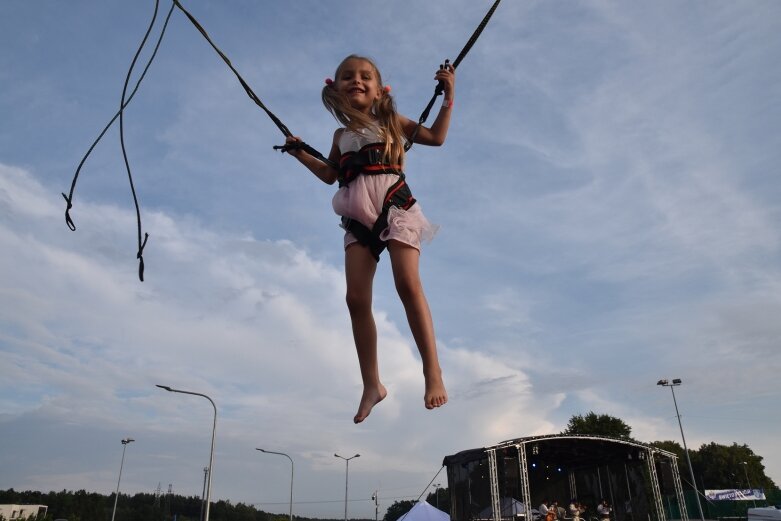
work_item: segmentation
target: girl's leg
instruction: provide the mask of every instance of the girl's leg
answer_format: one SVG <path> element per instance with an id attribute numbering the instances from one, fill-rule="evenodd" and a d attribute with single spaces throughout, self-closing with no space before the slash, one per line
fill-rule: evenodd
<path id="1" fill-rule="evenodd" d="M 374 405 L 386 397 L 387 391 L 380 381 L 377 354 L 377 332 L 372 310 L 372 286 L 377 264 L 367 247 L 355 243 L 347 247 L 345 254 L 345 268 L 347 288 L 346 300 L 351 319 L 354 339 L 357 351 L 363 384 L 363 394 L 353 422 L 361 423 L 369 414 Z"/>
<path id="2" fill-rule="evenodd" d="M 439 364 L 432 318 L 419 275 L 419 251 L 411 246 L 392 240 L 388 245 L 396 288 L 404 306 L 410 327 L 421 356 L 425 381 L 425 392 L 424 401 L 426 408 L 430 409 L 444 405 L 447 401 L 447 393 L 442 378 L 441 369 Z"/>

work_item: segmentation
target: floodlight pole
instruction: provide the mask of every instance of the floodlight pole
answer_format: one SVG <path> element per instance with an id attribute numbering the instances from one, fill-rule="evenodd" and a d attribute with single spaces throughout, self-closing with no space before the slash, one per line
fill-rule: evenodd
<path id="1" fill-rule="evenodd" d="M 120 468 L 114 505 L 113 508 L 111 521 L 114 521 L 115 517 L 119 492 L 121 478 L 124 461 L 126 446 L 130 443 L 136 441 L 131 438 L 126 438 L 121 440 L 122 446 L 123 444 L 123 449 Z"/>
<path id="2" fill-rule="evenodd" d="M 701 521 L 705 521 L 705 520 L 697 488 L 697 485 L 692 466 L 682 426 L 681 419 L 677 405 L 677 401 L 675 397 L 674 387 L 681 385 L 682 381 L 681 379 L 673 379 L 671 384 L 667 379 L 662 379 L 657 382 L 657 385 L 669 387 L 671 390 L 674 402 L 677 417 L 685 451 L 686 458 L 689 468 L 698 508 Z"/>
<path id="3" fill-rule="evenodd" d="M 208 475 L 206 491 L 205 506 L 204 521 L 209 521 L 210 507 L 210 496 L 212 480 L 214 455 L 215 437 L 216 430 L 217 410 L 214 401 L 207 395 L 200 393 L 176 389 L 174 389 L 168 386 L 156 385 L 158 387 L 167 391 L 172 392 L 200 396 L 209 400 L 214 410 L 212 436 L 211 441 L 210 458 L 208 468 Z"/>
<path id="4" fill-rule="evenodd" d="M 748 487 L 751 491 L 752 497 L 753 495 L 753 490 L 750 483 L 747 471 L 748 464 L 749 463 L 744 461 L 742 464 L 744 468 L 745 475 Z M 756 507 L 756 498 L 751 501 L 753 502 L 753 506 Z"/>
<path id="5" fill-rule="evenodd" d="M 360 457 L 360 454 L 356 454 L 352 457 L 346 458 L 337 454 L 334 454 L 335 457 L 343 459 L 346 463 L 345 486 L 345 508 L 344 521 L 347 521 L 347 514 L 348 492 L 348 487 L 349 465 L 349 461 L 355 458 Z"/>
<path id="6" fill-rule="evenodd" d="M 292 507 L 293 503 L 293 486 L 294 468 L 294 464 L 292 459 L 289 455 L 284 453 L 267 450 L 260 448 L 255 448 L 260 452 L 279 455 L 287 457 L 290 461 L 291 465 L 290 493 L 289 510 L 289 521 L 293 521 Z"/>

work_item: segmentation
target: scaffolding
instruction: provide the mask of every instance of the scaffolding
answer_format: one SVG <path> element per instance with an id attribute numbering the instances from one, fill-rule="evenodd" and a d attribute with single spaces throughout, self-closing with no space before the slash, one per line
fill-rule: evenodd
<path id="1" fill-rule="evenodd" d="M 448 471 L 452 521 L 539 521 L 539 513 L 534 507 L 545 499 L 560 500 L 559 508 L 564 507 L 566 521 L 572 521 L 566 508 L 572 499 L 587 505 L 587 511 L 579 516 L 584 521 L 598 518 L 595 507 L 604 499 L 611 504 L 611 521 L 668 521 L 663 498 L 679 503 L 682 521 L 688 521 L 675 454 L 636 441 L 601 436 L 549 435 L 513 439 L 491 446 L 459 452 L 443 459 Z M 661 485 L 659 475 L 662 464 L 664 469 Z"/>

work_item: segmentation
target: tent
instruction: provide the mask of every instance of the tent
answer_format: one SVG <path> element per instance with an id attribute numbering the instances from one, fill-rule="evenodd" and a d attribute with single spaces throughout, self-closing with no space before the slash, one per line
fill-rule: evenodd
<path id="1" fill-rule="evenodd" d="M 414 505 L 400 521 L 450 521 L 450 516 L 446 513 L 438 509 L 426 501 L 419 501 Z"/>

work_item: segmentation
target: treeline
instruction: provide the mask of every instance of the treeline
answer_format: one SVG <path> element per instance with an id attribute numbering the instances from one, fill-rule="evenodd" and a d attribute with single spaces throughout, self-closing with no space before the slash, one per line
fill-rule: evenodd
<path id="1" fill-rule="evenodd" d="M 54 492 L 20 491 L 10 490 L 0 491 L 0 504 L 39 504 L 48 506 L 47 515 L 39 517 L 36 521 L 53 521 L 57 519 L 65 519 L 69 521 L 111 521 L 114 504 L 114 494 L 105 495 L 83 490 Z M 132 496 L 120 493 L 117 503 L 115 521 L 200 521 L 202 502 L 200 497 L 171 494 L 161 494 L 139 493 Z M 288 521 L 288 515 L 273 514 L 258 510 L 254 506 L 241 503 L 233 504 L 229 501 L 212 501 L 210 508 L 210 521 Z M 294 516 L 296 521 L 325 521 L 319 519 Z"/>
<path id="2" fill-rule="evenodd" d="M 768 492 L 778 491 L 778 486 L 765 472 L 763 457 L 755 453 L 748 445 L 735 443 L 727 445 L 713 442 L 701 445 L 698 449 L 689 448 L 689 454 L 698 490 L 706 489 L 761 488 Z M 603 435 L 632 440 L 631 427 L 621 419 L 609 415 L 590 412 L 588 414 L 572 416 L 563 434 L 590 435 Z M 650 444 L 673 453 L 678 457 L 678 464 L 684 488 L 693 488 L 684 447 L 675 440 L 652 441 Z"/>

